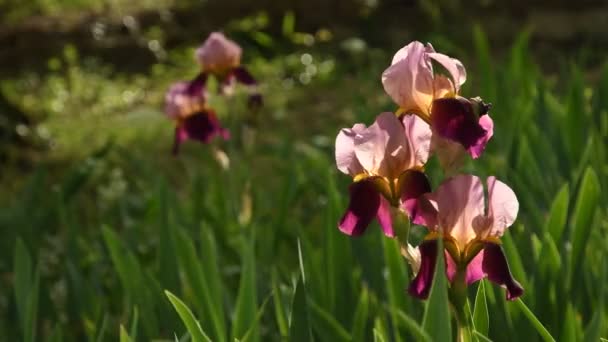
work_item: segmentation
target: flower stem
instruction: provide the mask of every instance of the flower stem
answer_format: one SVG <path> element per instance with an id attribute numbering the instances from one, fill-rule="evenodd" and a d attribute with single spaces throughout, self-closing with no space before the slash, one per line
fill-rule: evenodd
<path id="1" fill-rule="evenodd" d="M 459 266 L 449 292 L 450 298 L 456 317 L 458 328 L 457 342 L 468 342 L 473 341 L 472 334 L 470 315 L 467 314 L 467 300 L 466 266 L 464 267 Z"/>

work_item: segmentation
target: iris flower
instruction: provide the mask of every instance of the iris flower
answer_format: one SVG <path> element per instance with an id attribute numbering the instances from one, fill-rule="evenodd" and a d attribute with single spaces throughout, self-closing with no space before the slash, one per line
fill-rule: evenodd
<path id="1" fill-rule="evenodd" d="M 484 188 L 480 179 L 471 175 L 458 175 L 443 182 L 436 191 L 421 196 L 418 203 L 419 209 L 412 221 L 427 227 L 430 232 L 418 248 L 420 253 L 420 269 L 410 285 L 409 294 L 423 299 L 428 297 L 434 274 L 438 247 L 438 239 L 442 239 L 445 251 L 446 275 L 451 282 L 459 278 L 470 284 L 486 277 L 491 281 L 506 288 L 506 296 L 508 300 L 514 300 L 523 294 L 523 288 L 512 276 L 499 239 L 507 228 L 515 221 L 519 206 L 516 196 L 508 186 L 492 177 L 487 178 L 487 207 L 485 203 Z"/>
<path id="2" fill-rule="evenodd" d="M 196 79 L 191 82 L 178 82 L 172 85 L 166 94 L 165 99 L 165 114 L 176 122 L 175 136 L 173 148 L 173 154 L 178 154 L 180 145 L 186 140 L 196 140 L 204 143 L 208 143 L 216 136 L 220 136 L 225 139 L 229 139 L 229 131 L 221 127 L 220 123 L 214 111 L 206 105 L 206 99 L 207 95 L 204 87 L 205 79 L 205 75 L 199 75 Z"/>
<path id="3" fill-rule="evenodd" d="M 356 124 L 351 128 L 342 129 L 336 139 L 336 159 L 337 167 L 340 171 L 353 177 L 354 181 L 350 187 L 350 202 L 346 212 L 339 223 L 339 229 L 349 235 L 359 235 L 363 233 L 374 218 L 378 220 L 386 236 L 395 237 L 392 224 L 391 207 L 402 209 L 411 216 L 417 213 L 417 198 L 431 189 L 426 177 L 421 171 L 429 155 L 431 132 L 429 126 L 423 120 L 411 115 L 398 118 L 394 113 L 386 112 L 380 114 L 372 125 L 367 127 L 363 124 Z"/>
<path id="4" fill-rule="evenodd" d="M 462 63 L 458 60 L 437 52 L 430 44 L 424 45 L 420 42 L 414 41 L 401 49 L 394 55 L 391 66 L 382 73 L 382 81 L 385 91 L 400 107 L 397 113 L 415 114 L 430 124 L 433 131 L 433 150 L 437 151 L 443 164 L 451 164 L 461 150 L 465 150 L 474 158 L 479 158 L 493 133 L 493 122 L 487 113 L 490 107 L 477 98 L 473 99 L 467 99 L 459 95 L 460 89 L 466 80 L 466 71 Z M 448 76 L 435 72 L 432 61 L 443 67 L 447 72 Z M 458 143 L 459 147 L 449 146 L 449 143 Z"/>
<path id="5" fill-rule="evenodd" d="M 202 74 L 207 75 L 212 75 L 217 78 L 221 85 L 221 91 L 224 93 L 231 93 L 235 83 L 240 83 L 250 88 L 250 95 L 248 104 L 250 108 L 256 108 L 262 105 L 262 98 L 257 89 L 257 82 L 245 67 L 241 65 L 242 48 L 232 40 L 228 39 L 220 32 L 213 32 L 195 52 L 196 58 L 202 69 Z"/>

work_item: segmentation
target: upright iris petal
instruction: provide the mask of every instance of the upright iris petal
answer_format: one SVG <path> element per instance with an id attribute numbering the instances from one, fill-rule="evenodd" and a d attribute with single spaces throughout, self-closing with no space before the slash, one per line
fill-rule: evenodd
<path id="1" fill-rule="evenodd" d="M 431 284 L 434 271 L 434 261 L 436 256 L 432 251 L 432 246 L 437 244 L 437 239 L 443 238 L 446 258 L 446 273 L 450 281 L 454 280 L 458 272 L 466 272 L 463 277 L 468 285 L 485 277 L 507 289 L 507 299 L 512 300 L 523 294 L 523 287 L 512 277 L 503 251 L 500 245 L 499 239 L 516 218 L 519 206 L 516 196 L 508 186 L 492 177 L 487 180 L 488 203 L 486 208 L 483 186 L 479 178 L 471 175 L 459 175 L 444 181 L 435 192 L 423 195 L 420 200 L 421 222 L 429 229 L 430 233 L 420 247 L 422 264 L 433 269 L 418 273 L 410 286 L 409 293 L 422 299 L 428 297 L 428 288 Z"/>
<path id="2" fill-rule="evenodd" d="M 392 113 L 386 112 L 379 115 L 370 127 L 358 123 L 351 128 L 342 129 L 336 139 L 336 163 L 339 170 L 353 177 L 354 181 L 350 188 L 350 201 L 347 211 L 339 223 L 339 229 L 350 236 L 362 234 L 375 217 L 388 237 L 394 236 L 390 212 L 390 207 L 401 208 L 412 216 L 417 210 L 416 199 L 422 194 L 431 190 L 425 175 L 420 171 L 428 158 L 430 146 L 431 131 L 428 125 L 416 116 L 405 116 L 401 120 Z"/>
<path id="3" fill-rule="evenodd" d="M 394 55 L 391 66 L 382 73 L 382 81 L 385 91 L 400 107 L 400 112 L 407 114 L 416 114 L 430 124 L 434 134 L 439 137 L 433 139 L 433 150 L 437 152 L 442 165 L 447 168 L 458 164 L 458 159 L 462 157 L 463 152 L 467 151 L 473 158 L 478 158 L 481 154 L 493 132 L 492 121 L 487 113 L 489 107 L 479 107 L 477 100 L 468 100 L 458 96 L 461 87 L 466 80 L 466 71 L 462 63 L 458 60 L 437 52 L 430 44 L 424 45 L 420 42 L 414 41 L 402 48 Z M 447 75 L 436 73 L 433 68 L 433 60 L 447 71 Z M 452 144 L 460 144 L 463 149 L 450 146 Z"/>
<path id="4" fill-rule="evenodd" d="M 197 59 L 204 71 L 217 75 L 223 74 L 240 65 L 242 50 L 240 46 L 232 40 L 228 39 L 220 32 L 212 32 L 209 36 L 195 52 Z"/>
<path id="5" fill-rule="evenodd" d="M 225 139 L 229 139 L 229 133 L 226 129 L 222 127 L 214 111 L 206 106 L 206 94 L 204 86 L 205 79 L 201 75 L 191 82 L 178 82 L 171 86 L 165 97 L 165 114 L 176 122 L 175 136 L 173 148 L 173 154 L 179 153 L 179 146 L 186 140 L 196 140 L 204 143 L 208 143 L 216 136 L 221 136 Z"/>

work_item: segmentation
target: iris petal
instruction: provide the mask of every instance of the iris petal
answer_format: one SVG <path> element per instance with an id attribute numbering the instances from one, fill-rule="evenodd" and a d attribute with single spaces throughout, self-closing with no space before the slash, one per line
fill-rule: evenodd
<path id="1" fill-rule="evenodd" d="M 420 299 L 427 299 L 433 282 L 435 272 L 438 249 L 438 244 L 437 240 L 424 240 L 419 247 L 421 258 L 420 268 L 416 276 L 412 281 L 408 289 L 409 294 Z"/>
<path id="2" fill-rule="evenodd" d="M 406 170 L 399 178 L 397 187 L 400 189 L 401 199 L 401 205 L 412 221 L 417 224 L 424 222 L 423 215 L 420 208 L 419 199 L 422 195 L 431 191 L 430 184 L 425 174 L 421 172 L 412 170 Z"/>
<path id="3" fill-rule="evenodd" d="M 487 114 L 483 115 L 483 119 L 477 118 L 472 105 L 470 101 L 461 97 L 455 98 L 446 98 L 438 99 L 433 102 L 431 113 L 431 124 L 437 134 L 443 137 L 459 143 L 466 149 L 473 158 L 478 158 L 485 148 L 485 146 L 493 133 L 493 125 L 492 121 Z"/>
<path id="4" fill-rule="evenodd" d="M 372 181 L 367 179 L 354 183 L 349 187 L 350 195 L 350 201 L 346 212 L 339 223 L 339 229 L 344 233 L 348 235 L 357 236 L 363 234 L 373 219 L 377 216 L 381 203 L 381 195 L 376 189 Z"/>
<path id="5" fill-rule="evenodd" d="M 511 273 L 505 256 L 502 247 L 496 243 L 486 242 L 483 251 L 483 256 L 482 267 L 483 271 L 487 276 L 489 280 L 499 285 L 506 287 L 507 291 L 506 296 L 507 300 L 514 300 L 523 295 L 524 291 L 523 287 L 514 279 Z"/>
<path id="6" fill-rule="evenodd" d="M 175 131 L 175 137 L 173 149 L 173 154 L 177 154 L 182 143 L 187 140 L 196 140 L 203 143 L 208 143 L 216 136 L 221 136 L 225 139 L 229 139 L 229 133 L 226 129 L 222 128 L 215 114 L 212 110 L 206 110 L 189 116 L 178 124 Z"/>

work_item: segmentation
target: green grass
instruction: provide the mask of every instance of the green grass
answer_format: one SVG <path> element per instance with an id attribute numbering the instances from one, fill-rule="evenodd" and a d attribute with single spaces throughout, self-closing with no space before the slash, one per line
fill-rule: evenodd
<path id="1" fill-rule="evenodd" d="M 0 335 L 10 340 L 87 341 L 139 340 L 248 341 L 288 340 L 355 341 L 408 341 L 454 336 L 455 323 L 444 320 L 447 301 L 438 288 L 427 303 L 407 297 L 406 290 L 411 274 L 396 245 L 375 226 L 363 237 L 354 239 L 341 234 L 335 226 L 347 202 L 348 177 L 336 172 L 333 157 L 333 140 L 339 129 L 355 122 L 368 122 L 381 111 L 395 109 L 381 87 L 379 75 L 390 59 L 390 52 L 372 49 L 363 53 L 311 51 L 315 65 L 328 69 L 304 86 L 297 79 L 305 69 L 298 52 L 267 61 L 258 56 L 247 57 L 255 74 L 263 81 L 267 104 L 259 114 L 253 139 L 247 140 L 242 122 L 246 113 L 242 93 L 229 102 L 219 98 L 215 104 L 235 137 L 221 146 L 232 160 L 228 172 L 215 163 L 209 147 L 188 142 L 178 159 L 169 155 L 173 126 L 159 113 L 163 90 L 174 79 L 188 78 L 194 73 L 188 51 L 175 51 L 170 63 L 157 65 L 149 75 L 111 77 L 111 72 L 87 67 L 68 51 L 61 59 L 65 66 L 49 73 L 35 85 L 18 88 L 39 100 L 23 99 L 25 105 L 51 112 L 46 125 L 57 148 L 50 153 L 50 161 L 20 182 L 19 191 L 4 194 L 0 217 Z M 608 335 L 604 317 L 607 313 L 608 245 L 607 181 L 608 177 L 608 66 L 591 84 L 573 64 L 557 74 L 546 76 L 528 52 L 528 35 L 521 35 L 503 59 L 495 62 L 482 31 L 474 32 L 474 49 L 460 58 L 470 71 L 465 95 L 480 95 L 493 104 L 496 133 L 483 157 L 464 168 L 480 176 L 495 175 L 513 188 L 521 204 L 519 219 L 502 241 L 514 274 L 526 290 L 521 302 L 506 302 L 504 290 L 487 282 L 468 291 L 478 340 L 597 340 Z M 147 92 L 133 101 L 117 100 L 126 90 Z M 433 160 L 428 169 L 433 184 L 439 183 L 441 172 Z M 70 92 L 59 112 L 52 112 L 58 93 Z M 413 236 L 422 236 L 422 227 L 412 227 Z M 82 87 L 94 83 L 95 91 Z"/>

